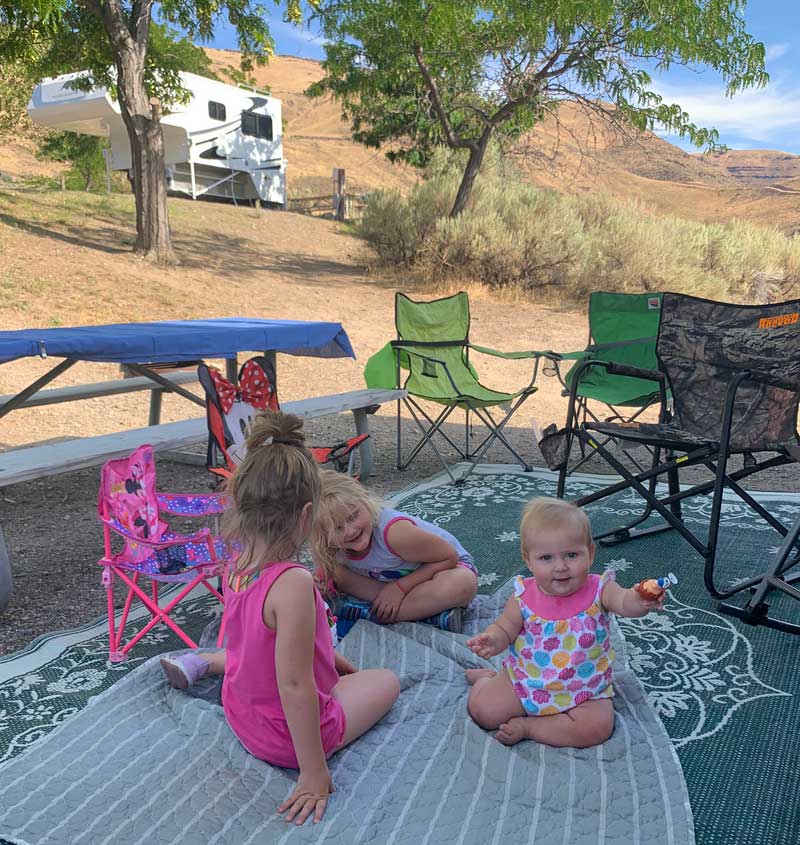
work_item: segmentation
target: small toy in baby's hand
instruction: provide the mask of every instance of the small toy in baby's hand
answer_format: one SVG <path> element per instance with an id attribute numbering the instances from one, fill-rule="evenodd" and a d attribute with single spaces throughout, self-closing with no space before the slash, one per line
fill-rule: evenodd
<path id="1" fill-rule="evenodd" d="M 669 575 L 656 579 L 648 579 L 639 583 L 639 592 L 642 597 L 650 601 L 656 601 L 660 599 L 667 588 L 671 585 L 677 584 L 677 577 L 672 573 L 667 574 Z"/>

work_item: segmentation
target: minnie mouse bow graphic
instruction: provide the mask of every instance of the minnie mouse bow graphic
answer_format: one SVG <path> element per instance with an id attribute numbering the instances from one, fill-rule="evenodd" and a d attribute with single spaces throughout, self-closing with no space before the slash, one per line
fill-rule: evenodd
<path id="1" fill-rule="evenodd" d="M 240 376 L 238 388 L 221 375 L 215 368 L 209 367 L 209 372 L 216 390 L 220 406 L 224 414 L 228 414 L 237 399 L 259 410 L 271 409 L 278 412 L 279 408 L 276 394 L 272 385 L 261 367 L 255 361 L 248 361 L 243 366 Z"/>

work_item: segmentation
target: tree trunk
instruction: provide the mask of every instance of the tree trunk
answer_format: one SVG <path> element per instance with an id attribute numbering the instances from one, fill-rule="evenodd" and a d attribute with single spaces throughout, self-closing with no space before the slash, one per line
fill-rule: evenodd
<path id="1" fill-rule="evenodd" d="M 452 220 L 456 218 L 463 212 L 470 197 L 487 148 L 490 136 L 490 131 L 484 131 L 478 143 L 470 149 L 470 155 L 456 197 L 454 204 L 449 216 Z"/>
<path id="2" fill-rule="evenodd" d="M 136 205 L 137 237 L 134 252 L 159 264 L 176 265 L 177 261 L 172 245 L 168 216 L 165 171 L 164 140 L 160 122 L 160 108 L 157 101 L 150 102 L 144 82 L 144 64 L 135 53 L 126 51 L 118 56 L 118 92 L 122 116 L 128 132 L 134 176 L 134 190 Z"/>

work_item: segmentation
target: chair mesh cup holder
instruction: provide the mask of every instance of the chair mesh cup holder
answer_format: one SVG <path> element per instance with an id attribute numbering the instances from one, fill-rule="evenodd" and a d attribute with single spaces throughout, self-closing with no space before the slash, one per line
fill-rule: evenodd
<path id="1" fill-rule="evenodd" d="M 558 471 L 567 466 L 568 453 L 567 449 L 568 441 L 566 428 L 558 428 L 555 423 L 551 423 L 543 430 L 541 438 L 538 442 L 538 446 L 548 468 L 552 471 Z"/>

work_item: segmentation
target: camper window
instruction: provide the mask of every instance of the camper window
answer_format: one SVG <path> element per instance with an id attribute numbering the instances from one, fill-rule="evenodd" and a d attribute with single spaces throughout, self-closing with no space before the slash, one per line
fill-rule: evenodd
<path id="1" fill-rule="evenodd" d="M 213 101 L 209 101 L 208 108 L 209 117 L 216 120 L 222 121 L 226 121 L 226 108 L 224 104 Z"/>
<path id="2" fill-rule="evenodd" d="M 268 140 L 273 140 L 272 125 L 272 121 L 270 117 L 266 115 L 257 114 L 251 111 L 243 111 L 242 115 L 241 130 L 244 135 L 254 136 Z"/>

